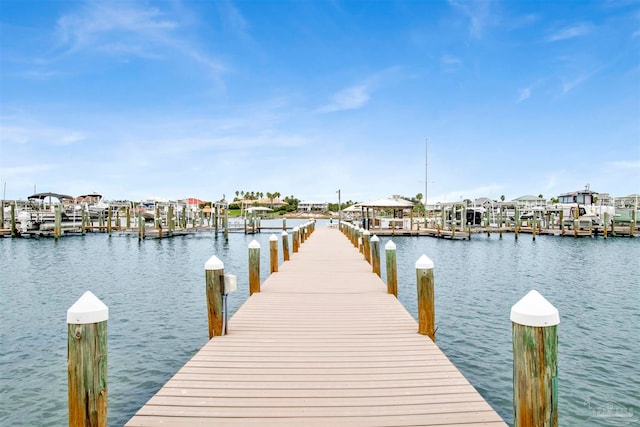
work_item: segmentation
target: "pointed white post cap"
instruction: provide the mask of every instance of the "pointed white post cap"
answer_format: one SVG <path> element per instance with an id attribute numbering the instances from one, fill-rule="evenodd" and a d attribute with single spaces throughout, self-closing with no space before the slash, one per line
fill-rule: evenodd
<path id="1" fill-rule="evenodd" d="M 224 269 L 224 263 L 218 258 L 214 255 L 215 256 L 210 257 L 205 264 L 205 270 L 219 270 Z"/>
<path id="2" fill-rule="evenodd" d="M 292 231 L 297 232 L 299 231 L 299 227 L 297 226 L 295 227 L 294 227 Z"/>
<path id="3" fill-rule="evenodd" d="M 288 236 L 288 233 L 286 231 L 282 231 L 282 234 L 280 235 L 284 236 Z"/>
<path id="4" fill-rule="evenodd" d="M 67 324 L 89 324 L 101 322 L 108 320 L 108 307 L 91 292 L 87 291 L 67 310 Z"/>
<path id="5" fill-rule="evenodd" d="M 434 268 L 434 264 L 432 260 L 425 255 L 424 254 L 416 261 L 415 266 L 416 269 L 432 269 Z"/>
<path id="6" fill-rule="evenodd" d="M 511 311 L 510 320 L 515 323 L 526 326 L 540 327 L 553 326 L 560 323 L 558 310 L 547 300 L 539 293 L 535 290 L 532 290 L 520 300 L 516 304 L 512 306 Z"/>
<path id="7" fill-rule="evenodd" d="M 373 235 L 371 238 L 371 242 L 379 242 L 380 239 L 379 239 L 377 235 Z"/>
<path id="8" fill-rule="evenodd" d="M 385 250 L 396 250 L 396 246 L 394 242 L 391 240 L 389 240 L 385 245 Z"/>
<path id="9" fill-rule="evenodd" d="M 269 239 L 271 241 L 276 241 L 278 240 L 275 234 L 272 234 Z"/>
<path id="10" fill-rule="evenodd" d="M 260 244 L 254 239 L 248 246 L 249 249 L 260 249 Z"/>
<path id="11" fill-rule="evenodd" d="M 365 235 L 369 235 L 371 234 L 369 230 L 364 230 L 363 233 Z"/>

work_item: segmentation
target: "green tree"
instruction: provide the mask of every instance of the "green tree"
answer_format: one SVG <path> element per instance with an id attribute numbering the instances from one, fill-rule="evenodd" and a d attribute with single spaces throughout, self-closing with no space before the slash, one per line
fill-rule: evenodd
<path id="1" fill-rule="evenodd" d="M 500 199 L 503 203 L 505 200 L 505 195 L 501 195 L 500 198 Z"/>

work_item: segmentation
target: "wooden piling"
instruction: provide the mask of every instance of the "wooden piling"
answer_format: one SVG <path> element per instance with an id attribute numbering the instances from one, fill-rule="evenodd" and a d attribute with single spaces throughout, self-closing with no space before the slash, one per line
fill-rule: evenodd
<path id="1" fill-rule="evenodd" d="M 631 211 L 630 231 L 630 237 L 634 237 L 636 224 L 636 208 L 632 206 Z"/>
<path id="2" fill-rule="evenodd" d="M 293 253 L 297 253 L 299 249 L 299 239 L 298 237 L 299 233 L 299 229 L 298 227 L 294 227 L 292 231 L 293 231 L 292 238 L 292 251 Z"/>
<path id="3" fill-rule="evenodd" d="M 107 220 L 107 232 L 110 237 L 112 230 L 112 209 L 110 205 L 109 205 L 108 209 Z"/>
<path id="4" fill-rule="evenodd" d="M 206 295 L 207 301 L 208 323 L 209 340 L 216 336 L 223 336 L 223 315 L 224 273 L 224 263 L 214 255 L 205 264 Z"/>
<path id="5" fill-rule="evenodd" d="M 56 205 L 54 209 L 55 214 L 54 231 L 54 238 L 57 239 L 61 236 L 61 224 L 62 210 L 61 205 Z"/>
<path id="6" fill-rule="evenodd" d="M 274 233 L 269 237 L 270 245 L 270 273 L 278 272 L 278 245 L 277 238 Z"/>
<path id="7" fill-rule="evenodd" d="M 371 263 L 371 257 L 370 240 L 371 236 L 369 235 L 371 234 L 369 230 L 364 230 L 363 233 L 363 248 L 364 256 L 367 262 Z"/>
<path id="8" fill-rule="evenodd" d="M 490 237 L 490 209 L 487 209 L 485 213 L 485 224 L 487 235 L 487 237 Z"/>
<path id="9" fill-rule="evenodd" d="M 557 326 L 560 320 L 557 309 L 536 291 L 532 290 L 512 307 L 510 318 L 512 322 L 513 348 L 513 355 L 514 427 L 539 426 L 558 427 L 557 349 L 558 343 Z"/>
<path id="10" fill-rule="evenodd" d="M 371 257 L 372 261 L 371 263 L 372 267 L 372 271 L 380 277 L 381 275 L 380 252 L 380 240 L 376 234 L 371 239 Z"/>
<path id="11" fill-rule="evenodd" d="M 227 241 L 228 243 L 229 237 L 228 217 L 228 204 L 224 209 L 224 235 L 225 241 Z"/>
<path id="12" fill-rule="evenodd" d="M 126 228 L 127 230 L 130 229 L 131 225 L 131 216 L 130 212 L 131 208 L 130 206 L 126 206 L 126 211 L 125 209 L 126 215 Z"/>
<path id="13" fill-rule="evenodd" d="M 3 199 L 0 203 L 0 228 L 4 229 L 4 220 L 5 222 L 4 211 L 5 202 Z"/>
<path id="14" fill-rule="evenodd" d="M 536 239 L 536 220 L 537 220 L 535 211 L 533 211 L 532 216 L 532 222 L 531 226 L 532 230 L 532 240 L 535 241 Z"/>
<path id="15" fill-rule="evenodd" d="M 283 231 L 281 236 L 282 236 L 283 257 L 283 258 L 285 262 L 290 260 L 288 234 L 286 231 Z"/>
<path id="16" fill-rule="evenodd" d="M 84 235 L 85 235 L 86 231 L 86 216 L 87 214 L 86 209 L 84 203 L 81 207 L 81 234 Z"/>
<path id="17" fill-rule="evenodd" d="M 260 292 L 260 245 L 255 239 L 248 245 L 249 251 L 249 287 L 250 295 L 256 292 Z"/>
<path id="18" fill-rule="evenodd" d="M 11 236 L 16 238 L 17 234 L 16 222 L 15 207 L 15 203 L 10 205 L 10 219 L 11 225 L 10 223 L 11 231 Z"/>
<path id="19" fill-rule="evenodd" d="M 108 365 L 107 354 L 107 331 L 108 309 L 95 295 L 88 291 L 67 310 L 68 342 L 68 419 L 70 427 L 83 427 L 88 426 L 107 427 L 107 369 Z"/>
<path id="20" fill-rule="evenodd" d="M 609 220 L 609 213 L 605 211 L 604 216 L 603 233 L 604 239 L 607 239 L 608 228 Z"/>
<path id="21" fill-rule="evenodd" d="M 396 250 L 396 246 L 392 240 L 389 240 L 385 246 L 386 256 L 387 285 L 388 294 L 392 294 L 397 297 L 397 269 Z"/>
<path id="22" fill-rule="evenodd" d="M 564 214 L 562 210 L 560 210 L 559 215 L 560 227 L 561 231 L 561 235 L 563 236 L 565 235 L 565 231 L 564 220 L 563 218 Z"/>
<path id="23" fill-rule="evenodd" d="M 138 212 L 138 240 L 140 241 L 144 239 L 145 237 L 145 224 L 144 219 L 142 216 L 142 212 L 140 209 Z"/>
<path id="24" fill-rule="evenodd" d="M 429 336 L 435 343 L 435 320 L 434 297 L 434 262 L 425 255 L 422 255 L 417 261 L 415 265 L 416 270 L 417 292 L 418 324 L 419 328 L 417 333 Z"/>

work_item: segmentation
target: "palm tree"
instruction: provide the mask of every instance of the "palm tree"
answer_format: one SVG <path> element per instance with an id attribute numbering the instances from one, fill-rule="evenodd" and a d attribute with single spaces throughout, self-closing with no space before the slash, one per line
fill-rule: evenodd
<path id="1" fill-rule="evenodd" d="M 505 200 L 505 196 L 503 195 L 501 195 L 500 199 L 503 203 Z"/>

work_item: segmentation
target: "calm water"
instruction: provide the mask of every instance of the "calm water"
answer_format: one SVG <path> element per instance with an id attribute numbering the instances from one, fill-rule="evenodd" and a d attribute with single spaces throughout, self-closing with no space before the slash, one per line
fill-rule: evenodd
<path id="1" fill-rule="evenodd" d="M 225 271 L 238 275 L 238 291 L 229 297 L 230 311 L 236 311 L 248 294 L 247 245 L 254 237 L 262 244 L 262 280 L 268 275 L 268 233 L 251 236 L 231 233 L 229 243 L 210 234 L 139 243 L 135 237 L 92 235 L 51 239 L 0 239 L 0 425 L 63 425 L 67 424 L 66 310 L 88 289 L 109 306 L 108 343 L 109 425 L 122 426 L 207 340 L 206 303 L 204 293 L 204 262 L 215 253 L 225 264 Z M 638 321 L 640 312 L 640 239 L 575 239 L 538 236 L 535 242 L 523 234 L 517 242 L 510 233 L 501 240 L 496 236 L 475 236 L 471 242 L 401 237 L 393 239 L 397 246 L 400 300 L 415 317 L 415 260 L 424 253 L 435 262 L 437 344 L 508 423 L 512 421 L 512 371 L 510 307 L 531 289 L 536 289 L 558 308 L 560 313 L 559 338 L 559 399 L 560 425 L 638 425 L 640 418 L 640 404 Z"/>

